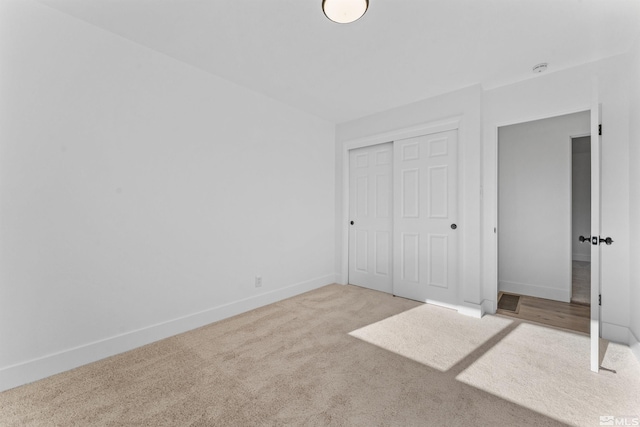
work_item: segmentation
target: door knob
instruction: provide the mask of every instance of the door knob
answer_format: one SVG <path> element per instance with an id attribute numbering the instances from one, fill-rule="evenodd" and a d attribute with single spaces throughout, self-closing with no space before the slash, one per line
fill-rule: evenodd
<path id="1" fill-rule="evenodd" d="M 586 237 L 585 237 L 581 235 L 580 237 L 579 235 L 579 241 L 582 243 L 587 242 L 585 243 L 590 243 L 591 236 L 590 238 L 590 236 Z"/>
<path id="2" fill-rule="evenodd" d="M 605 245 L 610 245 L 614 242 L 613 241 L 611 237 L 607 237 L 603 239 L 603 238 L 600 237 L 599 240 L 600 245 L 603 242 L 607 244 Z"/>
<path id="3" fill-rule="evenodd" d="M 354 225 L 354 221 L 350 221 L 350 224 L 353 225 Z"/>
<path id="4" fill-rule="evenodd" d="M 455 229 L 454 230 L 458 227 L 457 226 L 455 223 L 450 225 L 451 229 Z"/>

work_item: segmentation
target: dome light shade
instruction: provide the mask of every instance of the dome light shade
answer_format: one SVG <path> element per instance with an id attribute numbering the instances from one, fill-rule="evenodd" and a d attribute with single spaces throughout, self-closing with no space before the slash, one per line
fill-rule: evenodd
<path id="1" fill-rule="evenodd" d="M 368 8 L 369 0 L 323 0 L 322 5 L 323 11 L 327 18 L 337 23 L 350 23 L 355 21 L 364 15 Z"/>

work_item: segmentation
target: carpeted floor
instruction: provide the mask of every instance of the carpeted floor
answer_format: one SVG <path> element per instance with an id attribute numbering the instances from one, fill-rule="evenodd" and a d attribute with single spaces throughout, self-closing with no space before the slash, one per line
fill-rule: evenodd
<path id="1" fill-rule="evenodd" d="M 0 426 L 218 426 L 289 425 L 506 426 L 599 425 L 599 415 L 631 416 L 640 411 L 640 365 L 625 346 L 611 346 L 603 365 L 618 370 L 618 374 L 588 372 L 588 341 L 582 336 L 492 316 L 474 319 L 443 309 L 352 286 L 332 285 L 0 394 Z"/>

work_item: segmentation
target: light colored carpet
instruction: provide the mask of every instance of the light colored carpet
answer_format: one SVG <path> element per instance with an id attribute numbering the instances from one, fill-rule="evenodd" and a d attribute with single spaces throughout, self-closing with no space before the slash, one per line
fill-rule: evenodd
<path id="1" fill-rule="evenodd" d="M 590 338 L 584 335 L 496 316 L 486 316 L 481 319 L 463 317 L 450 310 L 431 305 L 423 305 L 352 332 L 351 335 L 424 364 L 449 373 L 461 382 L 569 424 L 583 426 L 600 425 L 600 416 L 628 417 L 640 420 L 640 365 L 627 346 L 609 343 L 602 366 L 615 370 L 616 374 L 602 370 L 598 375 L 589 370 Z"/>
<path id="2" fill-rule="evenodd" d="M 586 366 L 567 366 L 566 348 L 556 340 L 566 340 L 572 354 L 577 354 L 583 344 L 552 329 L 532 328 L 516 320 L 497 318 L 469 319 L 451 311 L 352 286 L 332 285 L 232 318 L 0 394 L 0 426 L 151 426 L 354 425 L 441 426 L 445 425 L 514 426 L 598 425 L 598 407 L 588 407 L 599 399 L 607 401 L 606 410 L 617 411 L 614 399 L 626 404 L 637 402 L 638 363 L 625 347 L 618 348 L 608 367 L 619 370 L 619 374 L 591 374 Z M 552 405 L 535 403 L 547 392 L 557 400 Z M 390 334 L 395 344 L 379 338 L 379 334 Z M 398 326 L 416 330 L 413 334 Z M 564 415 L 557 408 L 568 407 Z"/>
<path id="3" fill-rule="evenodd" d="M 425 304 L 352 332 L 350 335 L 444 372 L 448 370 L 468 356 L 476 349 L 506 327 L 513 323 L 511 320 L 494 316 L 486 316 L 482 319 L 459 315 L 451 310 L 440 307 Z"/>
<path id="4" fill-rule="evenodd" d="M 589 365 L 589 337 L 560 330 L 552 329 L 538 325 L 524 323 L 519 325 L 471 366 L 457 376 L 458 380 L 536 411 L 543 412 L 559 420 L 580 425 L 598 425 L 600 416 L 613 416 L 618 417 L 635 416 L 640 423 L 640 366 L 627 346 L 609 343 L 602 366 L 618 372 L 613 373 L 602 370 L 596 374 L 587 369 Z"/>

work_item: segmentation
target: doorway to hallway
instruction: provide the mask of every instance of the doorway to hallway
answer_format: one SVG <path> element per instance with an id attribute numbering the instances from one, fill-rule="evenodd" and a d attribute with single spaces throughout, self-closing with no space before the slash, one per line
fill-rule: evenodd
<path id="1" fill-rule="evenodd" d="M 498 133 L 498 312 L 526 320 L 585 333 L 589 333 L 591 260 L 591 174 L 590 111 L 576 113 L 501 127 Z M 510 299 L 512 294 L 519 301 L 515 310 L 506 310 L 503 298 Z"/>

